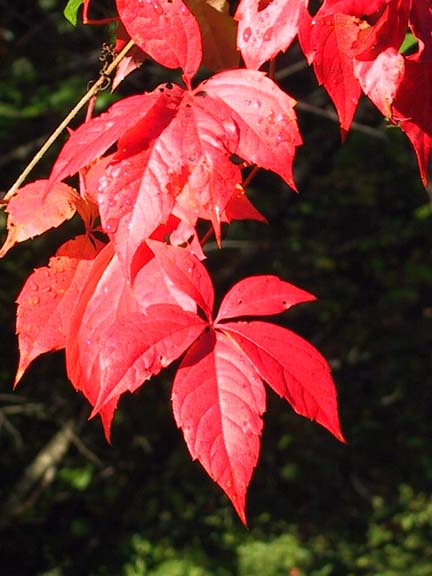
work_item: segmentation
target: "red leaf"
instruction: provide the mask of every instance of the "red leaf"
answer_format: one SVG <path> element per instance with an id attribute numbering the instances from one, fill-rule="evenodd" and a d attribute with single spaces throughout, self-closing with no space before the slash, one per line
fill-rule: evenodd
<path id="1" fill-rule="evenodd" d="M 197 257 L 184 248 L 172 246 L 159 242 L 149 240 L 148 245 L 159 261 L 161 267 L 177 288 L 192 298 L 202 309 L 209 320 L 211 318 L 214 300 L 214 293 L 212 283 L 207 271 Z"/>
<path id="2" fill-rule="evenodd" d="M 295 154 L 295 150 L 302 142 L 298 129 L 296 115 L 294 109 L 295 101 L 278 87 L 274 82 L 262 73 L 251 70 L 238 70 L 219 73 L 201 84 L 196 90 L 205 91 L 212 97 L 216 97 L 231 109 L 231 118 L 237 127 L 238 146 L 234 149 L 230 147 L 230 152 L 235 154 L 249 162 L 273 171 L 280 175 L 289 185 L 295 189 L 292 172 L 292 164 Z M 213 113 L 217 113 L 216 106 Z"/>
<path id="3" fill-rule="evenodd" d="M 265 391 L 261 380 L 246 356 L 221 333 L 206 332 L 188 352 L 182 362 L 173 383 L 172 402 L 176 424 L 182 429 L 186 443 L 193 459 L 198 459 L 212 479 L 223 489 L 231 500 L 241 519 L 245 524 L 245 495 L 254 468 L 258 459 L 262 421 L 261 416 L 265 409 Z"/>
<path id="4" fill-rule="evenodd" d="M 258 69 L 265 62 L 275 57 L 280 51 L 284 52 L 289 46 L 296 36 L 302 11 L 306 6 L 306 0 L 271 0 L 265 4 L 265 8 L 261 9 L 261 0 L 241 0 L 234 18 L 239 21 L 237 44 L 247 67 L 251 69 Z"/>
<path id="5" fill-rule="evenodd" d="M 95 240 L 91 242 L 88 236 L 80 236 L 62 246 L 55 257 L 51 258 L 48 266 L 36 269 L 29 277 L 19 295 L 17 301 L 18 305 L 16 331 L 18 335 L 20 359 L 15 380 L 16 386 L 31 362 L 41 354 L 64 347 L 69 329 L 73 311 L 83 284 L 92 266 L 94 259 L 103 244 Z"/>
<path id="6" fill-rule="evenodd" d="M 432 72 L 431 59 L 422 55 L 425 53 L 418 53 L 405 59 L 405 68 L 403 77 L 393 103 L 393 111 L 392 120 L 398 123 L 410 140 L 415 150 L 423 183 L 426 187 L 428 182 L 428 168 L 432 145 Z"/>
<path id="7" fill-rule="evenodd" d="M 115 90 L 118 86 L 125 78 L 130 73 L 141 66 L 147 56 L 141 49 L 136 46 L 134 46 L 123 59 L 116 68 L 115 75 L 112 85 L 112 89 Z M 122 23 L 119 20 L 116 31 L 116 40 L 115 49 L 118 54 L 122 50 L 130 40 L 130 36 L 126 31 Z"/>
<path id="8" fill-rule="evenodd" d="M 302 45 L 307 52 L 309 60 L 313 62 L 314 69 L 318 82 L 324 86 L 335 104 L 338 113 L 343 139 L 350 128 L 361 92 L 360 85 L 354 74 L 353 61 L 354 56 L 352 47 L 358 36 L 359 30 L 359 22 L 356 16 L 340 13 L 326 13 L 325 7 L 330 3 L 326 2 L 318 13 L 311 21 L 311 26 L 309 30 L 304 25 L 300 29 L 300 36 Z"/>
<path id="9" fill-rule="evenodd" d="M 171 92 L 159 89 L 153 92 L 126 98 L 112 105 L 107 112 L 81 125 L 77 130 L 73 132 L 61 151 L 52 170 L 49 181 L 52 184 L 74 174 L 98 158 L 121 137 L 138 124 L 143 132 L 145 128 L 154 131 L 155 118 L 157 118 L 159 131 L 163 129 L 163 120 L 168 116 L 162 112 L 168 109 L 170 104 Z M 164 125 L 172 118 L 169 115 Z"/>
<path id="10" fill-rule="evenodd" d="M 66 359 L 67 373 L 70 380 L 73 385 L 77 390 L 84 391 L 85 387 L 85 378 L 81 361 L 80 352 L 81 341 L 79 337 L 79 332 L 82 325 L 82 319 L 87 306 L 102 276 L 113 257 L 113 247 L 110 242 L 100 252 L 93 262 L 86 279 L 83 282 L 78 300 L 73 310 L 66 339 Z M 84 340 L 90 346 L 91 342 L 90 337 Z"/>
<path id="11" fill-rule="evenodd" d="M 43 233 L 51 228 L 57 227 L 74 215 L 80 200 L 78 193 L 72 188 L 60 182 L 46 194 L 47 180 L 38 180 L 19 188 L 9 201 L 6 210 L 8 217 L 7 223 L 8 235 L 0 251 L 0 258 L 4 256 L 13 245 Z"/>
<path id="12" fill-rule="evenodd" d="M 93 409 L 92 416 L 96 414 L 111 401 L 118 397 L 126 391 L 133 392 L 148 379 L 173 362 L 191 345 L 205 328 L 206 323 L 194 313 L 184 311 L 176 305 L 161 304 L 149 307 L 146 314 L 132 314 L 127 317 L 122 317 L 104 331 L 98 361 L 100 377 L 98 384 L 98 395 Z"/>
<path id="13" fill-rule="evenodd" d="M 144 265 L 137 273 L 133 282 L 132 290 L 142 312 L 146 313 L 149 306 L 162 303 L 167 304 L 175 304 L 185 310 L 196 313 L 197 307 L 196 301 L 179 288 L 171 279 L 163 267 L 162 263 L 158 258 L 154 258 L 152 253 L 149 248 L 151 260 Z"/>
<path id="14" fill-rule="evenodd" d="M 406 34 L 408 23 L 408 18 L 411 6 L 411 0 L 387 0 L 381 2 L 382 6 L 377 12 L 375 21 L 372 26 L 364 26 L 361 30 L 358 38 L 353 46 L 355 58 L 361 60 L 370 60 L 374 59 L 382 52 L 390 48 L 398 50 Z"/>
<path id="15" fill-rule="evenodd" d="M 190 81 L 198 69 L 201 62 L 202 55 L 201 36 L 199 26 L 194 16 L 181 0 L 117 0 L 117 7 L 121 20 L 130 36 L 139 47 L 161 65 L 170 68 L 182 68 L 185 78 Z"/>
<path id="16" fill-rule="evenodd" d="M 314 296 L 302 290 L 287 282 L 281 280 L 276 276 L 265 275 L 245 278 L 233 286 L 225 296 L 221 304 L 215 323 L 225 319 L 242 316 L 259 315 L 270 315 L 282 312 L 299 303 L 316 300 Z"/>
<path id="17" fill-rule="evenodd" d="M 432 7 L 429 1 L 423 0 L 406 0 L 406 2 L 412 5 L 410 16 L 410 26 L 419 43 L 419 52 L 422 53 L 430 60 L 432 53 L 431 37 L 432 29 Z"/>
<path id="18" fill-rule="evenodd" d="M 100 259 L 96 259 L 94 266 L 86 286 L 84 287 L 73 317 L 66 350 L 68 370 L 68 374 L 75 388 L 83 392 L 94 407 L 99 396 L 100 383 L 103 376 L 100 372 L 99 360 L 100 352 L 104 345 L 104 336 L 107 331 L 129 316 L 140 313 L 140 307 L 134 296 L 129 282 L 117 255 L 110 258 L 112 251 L 106 247 L 107 256 L 101 252 Z"/>
<path id="19" fill-rule="evenodd" d="M 268 223 L 267 219 L 255 208 L 248 198 L 245 191 L 242 186 L 237 186 L 235 191 L 228 202 L 222 215 L 222 221 L 230 222 L 233 220 L 239 220 L 250 219 L 259 221 L 264 223 Z"/>
<path id="20" fill-rule="evenodd" d="M 309 343 L 287 329 L 268 323 L 255 321 L 248 323 L 244 322 L 228 323 L 219 324 L 218 328 L 229 334 L 238 344 L 248 357 L 261 377 L 282 397 L 288 401 L 296 412 L 321 424 L 336 436 L 339 440 L 344 441 L 339 422 L 337 407 L 336 390 L 330 373 L 330 369 L 324 357 Z"/>
<path id="21" fill-rule="evenodd" d="M 176 143 L 189 173 L 187 184 L 182 192 L 177 198 L 175 213 L 193 225 L 198 217 L 211 220 L 217 241 L 220 241 L 220 229 L 221 215 L 235 190 L 242 180 L 240 168 L 231 162 L 229 151 L 236 147 L 238 139 L 235 123 L 232 118 L 231 110 L 221 102 L 210 97 L 206 91 L 197 89 L 193 98 L 187 95 L 175 121 L 181 128 L 181 139 Z"/>

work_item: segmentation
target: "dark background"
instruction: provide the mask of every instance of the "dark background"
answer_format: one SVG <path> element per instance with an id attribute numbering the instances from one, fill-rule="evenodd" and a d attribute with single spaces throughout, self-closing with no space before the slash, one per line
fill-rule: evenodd
<path id="1" fill-rule="evenodd" d="M 251 198 L 270 223 L 234 223 L 225 233 L 225 247 L 221 252 L 209 243 L 207 260 L 219 298 L 233 282 L 249 274 L 275 273 L 318 296 L 318 302 L 301 306 L 276 319 L 314 343 L 331 362 L 339 393 L 341 420 L 349 445 L 342 445 L 319 426 L 301 418 L 269 390 L 260 460 L 248 493 L 248 530 L 242 526 L 224 495 L 189 456 L 171 415 L 169 396 L 174 367 L 146 384 L 138 393 L 122 398 L 113 426 L 112 447 L 105 442 L 98 420 L 87 422 L 88 406 L 67 381 L 62 353 L 46 355 L 34 362 L 16 392 L 11 389 L 17 362 L 17 345 L 14 333 L 15 300 L 24 281 L 34 267 L 46 264 L 56 247 L 73 232 L 74 223 L 16 248 L 0 264 L 1 359 L 0 364 L 0 573 L 10 576 L 232 576 L 430 576 L 432 572 L 432 497 L 431 405 L 432 283 L 431 252 L 432 195 L 421 186 L 413 150 L 398 129 L 390 128 L 366 100 L 361 100 L 354 128 L 342 146 L 331 104 L 294 46 L 277 63 L 283 87 L 300 101 L 298 112 L 304 142 L 295 163 L 300 194 L 295 194 L 276 176 L 261 171 L 249 189 Z M 105 27 L 73 27 L 62 17 L 63 2 L 55 0 L 0 2 L 0 189 L 6 191 L 47 136 L 98 75 L 101 43 L 110 39 Z M 115 98 L 145 90 L 177 75 L 147 63 L 124 82 Z M 54 147 L 29 178 L 46 177 L 59 146 Z M 104 91 L 97 106 L 102 110 L 114 97 Z"/>

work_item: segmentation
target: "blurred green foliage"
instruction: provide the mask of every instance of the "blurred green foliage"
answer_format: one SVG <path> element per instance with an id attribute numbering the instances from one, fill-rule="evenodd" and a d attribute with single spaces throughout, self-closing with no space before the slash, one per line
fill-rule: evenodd
<path id="1" fill-rule="evenodd" d="M 253 182 L 249 194 L 271 225 L 239 221 L 226 230 L 225 250 L 219 251 L 209 244 L 207 262 L 219 297 L 237 280 L 248 274 L 276 273 L 319 296 L 318 303 L 296 307 L 279 320 L 313 342 L 331 362 L 339 391 L 342 422 L 349 444 L 341 445 L 321 428 L 296 416 L 287 405 L 269 391 L 261 455 L 248 496 L 249 530 L 241 526 L 226 498 L 189 456 L 170 413 L 169 394 L 175 366 L 121 402 L 113 427 L 113 446 L 106 445 L 98 421 L 86 421 L 85 401 L 67 383 L 62 354 L 50 355 L 34 362 L 16 393 L 10 391 L 17 359 L 13 303 L 26 276 L 36 266 L 45 264 L 57 245 L 74 232 L 74 223 L 17 248 L 0 263 L 0 309 L 2 333 L 0 356 L 0 502 L 5 503 L 18 489 L 26 469 L 70 417 L 76 419 L 79 433 L 55 468 L 28 491 L 17 514 L 1 524 L 0 563 L 2 573 L 12 576 L 429 576 L 432 572 L 431 342 L 432 338 L 431 198 L 420 184 L 413 151 L 397 129 L 387 129 L 378 114 L 363 100 L 356 120 L 375 129 L 375 134 L 354 131 L 341 146 L 338 127 L 333 121 L 299 111 L 304 143 L 295 162 L 300 194 L 294 194 L 275 176 L 262 172 Z M 87 82 L 98 77 L 100 43 L 110 38 L 102 28 L 72 27 L 62 16 L 65 1 L 7 2 L 0 0 L 3 17 L 1 26 L 0 129 L 2 188 L 10 185 L 40 144 L 85 90 Z M 293 96 L 327 108 L 329 101 L 316 86 L 308 69 L 289 75 L 283 85 Z M 157 68 L 148 62 L 124 83 L 119 94 L 149 89 L 164 80 Z M 46 177 L 55 148 L 31 177 Z M 281 58 L 281 67 L 301 57 L 295 47 Z M 109 15 L 110 3 L 100 3 L 101 16 Z M 113 98 L 104 92 L 101 108 Z"/>

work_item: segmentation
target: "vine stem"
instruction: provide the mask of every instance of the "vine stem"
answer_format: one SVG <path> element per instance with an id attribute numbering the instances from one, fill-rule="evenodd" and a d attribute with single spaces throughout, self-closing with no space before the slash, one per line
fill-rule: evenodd
<path id="1" fill-rule="evenodd" d="M 134 45 L 134 41 L 130 40 L 118 54 L 107 68 L 100 75 L 98 79 L 90 88 L 49 137 L 25 168 L 14 183 L 10 188 L 2 199 L 2 203 L 9 200 L 24 181 L 32 170 L 41 159 L 71 121 L 94 95 L 98 92 L 118 65 Z"/>

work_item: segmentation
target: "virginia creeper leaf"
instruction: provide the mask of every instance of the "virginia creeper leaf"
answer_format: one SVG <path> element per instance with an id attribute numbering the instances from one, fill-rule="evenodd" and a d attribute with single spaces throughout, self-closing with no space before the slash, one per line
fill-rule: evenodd
<path id="1" fill-rule="evenodd" d="M 98 158 L 123 135 L 138 124 L 144 132 L 146 125 L 150 131 L 157 117 L 158 121 L 157 126 L 163 125 L 164 117 L 163 110 L 169 106 L 169 98 L 164 90 L 156 90 L 153 92 L 129 97 L 113 104 L 108 111 L 93 119 L 81 125 L 77 130 L 73 132 L 61 151 L 53 167 L 50 177 L 51 184 L 74 174 Z"/>
<path id="2" fill-rule="evenodd" d="M 86 392 L 86 381 L 80 355 L 81 341 L 79 337 L 79 333 L 82 323 L 82 319 L 87 306 L 102 276 L 113 257 L 114 253 L 112 243 L 108 243 L 100 252 L 94 260 L 87 276 L 83 282 L 77 303 L 75 305 L 71 316 L 69 328 L 66 338 L 66 364 L 68 376 L 73 386 L 84 393 Z M 90 346 L 91 342 L 90 337 L 84 340 Z M 90 402 L 92 400 L 86 395 Z"/>
<path id="3" fill-rule="evenodd" d="M 17 299 L 18 304 L 16 330 L 18 337 L 20 356 L 19 364 L 15 380 L 16 385 L 31 362 L 41 354 L 64 347 L 69 329 L 73 310 L 78 298 L 82 285 L 92 266 L 93 261 L 103 244 L 95 239 L 91 240 L 88 236 L 79 236 L 60 247 L 56 256 L 50 259 L 48 266 L 36 269 L 29 277 L 23 287 Z"/>
<path id="4" fill-rule="evenodd" d="M 118 86 L 131 72 L 140 67 L 146 58 L 146 54 L 138 47 L 134 46 L 121 61 L 116 68 L 114 78 L 112 84 L 112 90 L 115 90 Z M 130 37 L 120 20 L 119 20 L 116 31 L 116 40 L 115 49 L 118 54 L 126 45 L 130 41 Z"/>
<path id="5" fill-rule="evenodd" d="M 268 223 L 267 219 L 255 208 L 248 198 L 243 187 L 241 185 L 236 187 L 234 194 L 231 197 L 224 210 L 222 216 L 222 221 L 230 222 L 233 220 L 239 220 L 250 219 L 259 221 L 264 223 Z"/>
<path id="6" fill-rule="evenodd" d="M 378 19 L 374 22 L 372 26 L 363 26 L 356 41 L 353 46 L 355 58 L 359 60 L 373 60 L 382 52 L 390 48 L 398 50 L 401 45 L 406 33 L 408 24 L 408 19 L 411 6 L 411 0 L 387 0 L 386 5 L 382 7 L 378 14 Z"/>
<path id="7" fill-rule="evenodd" d="M 297 413 L 316 421 L 325 427 L 340 440 L 345 441 L 340 428 L 337 406 L 336 390 L 331 375 L 329 365 L 322 355 L 310 344 L 299 336 L 288 330 L 279 326 L 264 322 L 254 321 L 252 322 L 232 322 L 219 324 L 218 328 L 229 334 L 238 344 L 247 356 L 259 374 L 274 390 L 278 395 L 286 399 Z"/>
<path id="8" fill-rule="evenodd" d="M 384 116 L 390 118 L 392 114 L 392 104 L 404 74 L 404 58 L 393 48 L 388 48 L 377 56 L 375 60 L 369 61 L 354 61 L 354 66 L 356 77 L 358 78 L 363 91 L 377 107 Z"/>
<path id="9" fill-rule="evenodd" d="M 205 332 L 186 354 L 175 377 L 172 393 L 172 403 L 174 415 L 177 425 L 182 429 L 186 443 L 193 459 L 198 459 L 209 475 L 226 493 L 231 500 L 242 521 L 246 524 L 245 513 L 245 495 L 254 468 L 258 460 L 262 421 L 261 416 L 265 409 L 265 392 L 262 381 L 244 353 L 223 334 L 211 332 Z"/>
<path id="10" fill-rule="evenodd" d="M 116 0 L 118 12 L 123 24 L 136 45 L 149 55 L 161 65 L 170 68 L 182 68 L 185 78 L 189 82 L 195 74 L 200 66 L 202 55 L 201 36 L 198 22 L 184 3 L 180 0 Z"/>
<path id="11" fill-rule="evenodd" d="M 92 415 L 96 414 L 109 402 L 118 397 L 126 391 L 133 392 L 149 378 L 174 361 L 192 344 L 204 329 L 207 323 L 194 313 L 184 311 L 178 306 L 167 304 L 161 304 L 148 307 L 146 314 L 132 314 L 117 322 L 104 331 L 103 342 L 98 359 L 100 374 L 98 397 L 94 406 Z"/>
<path id="12" fill-rule="evenodd" d="M 175 285 L 186 294 L 195 300 L 205 313 L 207 318 L 211 318 L 214 300 L 214 292 L 211 280 L 206 269 L 196 256 L 190 253 L 187 249 L 168 245 L 163 243 L 149 240 L 148 245 L 158 260 L 163 270 Z"/>
<path id="13" fill-rule="evenodd" d="M 237 45 L 248 68 L 257 70 L 263 63 L 275 57 L 280 51 L 284 52 L 296 37 L 302 10 L 306 5 L 306 0 L 271 0 L 265 3 L 264 9 L 260 0 L 241 0 L 234 18 L 239 21 Z"/>
<path id="14" fill-rule="evenodd" d="M 277 276 L 266 275 L 245 278 L 233 286 L 223 298 L 215 323 L 227 318 L 254 315 L 270 315 L 282 312 L 299 303 L 316 300 L 314 296 L 306 292 L 287 282 L 280 280 Z"/>
<path id="15" fill-rule="evenodd" d="M 353 56 L 353 44 L 357 39 L 359 31 L 359 21 L 356 16 L 340 13 L 331 13 L 325 14 L 324 6 L 311 21 L 311 25 L 308 30 L 304 25 L 300 29 L 301 42 L 309 57 L 309 61 L 312 61 L 318 82 L 324 86 L 335 104 L 340 121 L 342 137 L 344 138 L 351 125 L 361 92 L 360 85 L 354 74 Z"/>
<path id="16" fill-rule="evenodd" d="M 230 151 L 251 163 L 273 171 L 280 175 L 291 187 L 295 189 L 292 172 L 292 164 L 295 154 L 295 150 L 302 142 L 298 129 L 296 116 L 294 108 L 296 102 L 284 92 L 271 80 L 262 73 L 251 70 L 235 70 L 219 73 L 201 84 L 196 90 L 207 91 L 213 98 L 217 97 L 231 109 L 232 118 L 238 128 L 238 146 Z"/>
<path id="17" fill-rule="evenodd" d="M 432 145 L 432 73 L 431 60 L 420 52 L 405 58 L 404 74 L 393 103 L 393 113 L 392 118 L 407 135 L 415 150 L 423 183 L 426 187 L 428 182 L 428 168 Z"/>
<path id="18" fill-rule="evenodd" d="M 57 227 L 74 215 L 80 200 L 78 193 L 72 188 L 63 183 L 59 183 L 51 189 L 48 195 L 46 195 L 47 180 L 38 180 L 19 188 L 9 201 L 6 210 L 8 217 L 7 223 L 8 235 L 0 251 L 0 258 L 4 256 L 13 245 L 43 233 L 53 227 Z"/>

